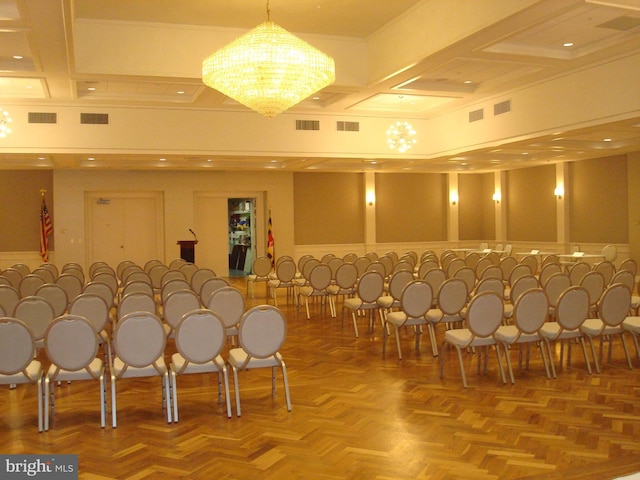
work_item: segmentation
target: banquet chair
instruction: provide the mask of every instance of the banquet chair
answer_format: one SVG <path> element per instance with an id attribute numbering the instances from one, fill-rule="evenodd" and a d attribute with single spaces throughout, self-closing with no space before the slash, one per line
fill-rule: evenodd
<path id="1" fill-rule="evenodd" d="M 590 271 L 581 279 L 580 285 L 586 289 L 589 294 L 590 305 L 589 312 L 591 316 L 595 315 L 598 307 L 598 303 L 603 293 L 607 283 L 604 277 L 600 272 L 594 271 Z"/>
<path id="2" fill-rule="evenodd" d="M 495 333 L 502 323 L 503 313 L 503 300 L 496 294 L 492 292 L 484 292 L 475 296 L 470 300 L 467 310 L 467 320 L 468 328 L 463 328 L 447 330 L 444 337 L 443 346 L 450 345 L 456 348 L 464 388 L 467 388 L 467 384 L 462 351 L 469 348 L 476 348 L 477 358 L 479 370 L 482 360 L 482 349 L 477 347 L 484 347 L 484 371 L 486 375 L 488 360 L 488 351 L 489 346 L 495 346 L 502 383 L 506 383 L 505 376 L 500 355 L 500 343 L 495 340 Z M 440 377 L 444 378 L 444 364 L 446 355 L 441 355 L 440 366 Z"/>
<path id="3" fill-rule="evenodd" d="M 220 354 L 225 344 L 227 334 L 222 319 L 212 311 L 204 309 L 198 309 L 187 313 L 180 319 L 175 330 L 175 341 L 177 352 L 172 355 L 170 365 L 170 376 L 174 422 L 179 422 L 178 410 L 177 376 L 191 374 L 218 373 L 218 403 L 222 404 L 222 380 L 224 380 L 224 393 L 226 400 L 227 417 L 232 417 L 229 389 L 228 373 L 225 362 Z"/>
<path id="4" fill-rule="evenodd" d="M 161 280 L 161 290 L 169 282 L 173 280 L 181 280 L 186 281 L 190 289 L 190 284 L 187 280 L 185 276 L 181 271 L 177 270 L 170 269 L 163 274 Z"/>
<path id="5" fill-rule="evenodd" d="M 335 283 L 333 283 L 327 287 L 329 294 L 329 301 L 333 303 L 333 311 L 336 312 L 337 297 L 342 296 L 344 301 L 345 298 L 352 297 L 356 292 L 356 287 L 358 276 L 357 269 L 354 264 L 345 262 L 337 269 L 335 276 Z M 341 313 L 344 317 L 344 308 Z"/>
<path id="6" fill-rule="evenodd" d="M 594 265 L 593 270 L 600 273 L 604 276 L 605 286 L 609 284 L 613 276 L 616 272 L 615 266 L 610 262 L 605 260 Z"/>
<path id="7" fill-rule="evenodd" d="M 81 285 L 85 283 L 85 277 L 82 268 L 79 264 L 75 263 L 66 263 L 63 267 L 60 274 L 65 274 L 75 276 L 79 280 Z"/>
<path id="8" fill-rule="evenodd" d="M 634 277 L 637 273 L 637 262 L 633 259 L 631 258 L 627 258 L 621 263 L 618 269 L 618 271 L 628 271 L 632 273 Z"/>
<path id="9" fill-rule="evenodd" d="M 553 317 L 556 313 L 557 304 L 562 293 L 572 286 L 571 281 L 568 275 L 564 273 L 557 273 L 550 276 L 543 288 L 549 300 L 549 314 Z"/>
<path id="10" fill-rule="evenodd" d="M 66 293 L 60 286 L 54 283 L 45 283 L 36 290 L 35 295 L 43 298 L 49 302 L 53 309 L 54 315 L 56 317 L 63 315 L 67 311 L 68 305 L 68 301 Z"/>
<path id="11" fill-rule="evenodd" d="M 307 319 L 310 319 L 309 302 L 309 298 L 321 298 L 323 305 L 329 304 L 330 314 L 333 318 L 337 315 L 333 310 L 333 303 L 328 300 L 329 293 L 327 289 L 331 283 L 332 274 L 329 266 L 324 263 L 320 263 L 311 270 L 309 278 L 309 285 L 306 285 L 299 288 L 297 305 L 299 310 L 300 304 L 300 297 L 304 297 Z"/>
<path id="12" fill-rule="evenodd" d="M 71 273 L 62 273 L 56 280 L 56 284 L 60 285 L 65 291 L 67 295 L 67 298 L 69 303 L 78 295 L 82 292 L 83 284 L 79 277 Z"/>
<path id="13" fill-rule="evenodd" d="M 579 329 L 588 338 L 596 372 L 600 373 L 599 359 L 596 355 L 593 340 L 596 336 L 600 338 L 600 351 L 599 356 L 601 362 L 603 341 L 606 337 L 610 341 L 608 360 L 611 361 L 611 341 L 613 336 L 619 333 L 629 368 L 633 368 L 625 341 L 622 326 L 623 321 L 627 318 L 631 305 L 631 293 L 627 287 L 622 284 L 615 284 L 608 287 L 602 295 L 597 304 L 597 318 L 586 319 Z"/>
<path id="14" fill-rule="evenodd" d="M 358 255 L 352 252 L 348 253 L 343 256 L 343 261 L 346 263 L 354 263 L 355 261 L 358 257 Z"/>
<path id="15" fill-rule="evenodd" d="M 45 283 L 55 283 L 57 276 L 51 268 L 45 268 L 44 265 L 33 270 L 30 274 L 36 275 L 43 279 Z M 50 263 L 46 265 L 51 265 Z"/>
<path id="16" fill-rule="evenodd" d="M 201 290 L 202 284 L 209 279 L 217 277 L 216 273 L 212 270 L 207 268 L 200 268 L 194 272 L 191 278 L 191 282 L 190 282 L 192 290 L 198 294 Z"/>
<path id="17" fill-rule="evenodd" d="M 186 262 L 186 263 L 182 265 L 179 267 L 179 271 L 184 274 L 186 281 L 190 282 L 193 275 L 198 269 L 197 265 L 194 265 L 196 264 L 190 262 Z"/>
<path id="18" fill-rule="evenodd" d="M 418 268 L 417 277 L 419 279 L 423 279 L 427 272 L 433 269 L 438 269 L 439 267 L 439 263 L 435 260 L 426 260 L 422 262 L 421 262 Z"/>
<path id="19" fill-rule="evenodd" d="M 476 272 L 470 267 L 463 267 L 454 274 L 453 278 L 458 278 L 464 281 L 466 286 L 469 293 L 473 291 L 479 278 L 480 277 L 476 277 Z"/>
<path id="20" fill-rule="evenodd" d="M 268 280 L 267 283 L 267 288 L 272 294 L 275 307 L 278 305 L 277 298 L 277 290 L 280 288 L 284 288 L 287 293 L 287 300 L 289 297 L 289 293 L 293 294 L 295 301 L 295 292 L 293 292 L 294 286 L 294 280 L 297 269 L 295 262 L 291 260 L 286 260 L 279 263 L 276 267 L 276 272 L 275 270 L 276 277 Z M 310 262 L 306 263 L 304 268 L 307 269 Z M 308 280 L 308 274 L 304 278 Z M 317 264 L 320 262 L 316 260 Z"/>
<path id="21" fill-rule="evenodd" d="M 189 283 L 182 277 L 180 278 L 172 279 L 164 283 L 161 289 L 160 294 L 160 303 L 164 304 L 169 294 L 175 291 L 180 290 L 190 290 L 191 288 Z M 224 279 L 217 278 L 215 281 L 221 280 L 224 281 Z"/>
<path id="22" fill-rule="evenodd" d="M 49 303 L 44 298 L 35 296 L 29 296 L 21 299 L 16 306 L 12 316 L 25 322 L 30 328 L 33 334 L 36 344 L 36 348 L 41 349 L 44 345 L 44 336 L 47 328 L 55 317 L 53 309 Z"/>
<path id="23" fill-rule="evenodd" d="M 13 287 L 9 285 L 0 285 L 0 306 L 4 309 L 6 316 L 12 316 L 16 306 L 20 299 L 18 291 Z"/>
<path id="24" fill-rule="evenodd" d="M 120 297 L 121 299 L 125 296 L 130 293 L 135 292 L 143 293 L 153 298 L 155 293 L 152 284 L 142 280 L 131 279 L 132 275 L 129 280 L 122 288 L 120 292 Z"/>
<path id="25" fill-rule="evenodd" d="M 470 252 L 465 256 L 464 260 L 466 265 L 471 268 L 475 270 L 475 268 L 481 257 L 479 253 L 477 252 Z"/>
<path id="26" fill-rule="evenodd" d="M 514 284 L 520 277 L 527 275 L 534 275 L 534 273 L 529 265 L 519 263 L 513 267 L 510 274 L 508 278 L 508 283 L 511 288 Z"/>
<path id="27" fill-rule="evenodd" d="M 115 277 L 116 274 L 112 267 L 110 267 L 108 263 L 103 261 L 97 261 L 92 263 L 89 267 L 88 271 L 90 280 L 91 278 L 92 280 L 98 271 L 110 271 Z"/>
<path id="28" fill-rule="evenodd" d="M 430 284 L 433 294 L 432 307 L 436 306 L 437 295 L 442 284 L 447 279 L 445 273 L 442 269 L 439 268 L 435 269 L 431 269 L 425 273 L 424 277 L 420 277 Z"/>
<path id="29" fill-rule="evenodd" d="M 529 348 L 531 343 L 536 343 L 540 349 L 547 377 L 550 378 L 550 373 L 543 341 L 539 334 L 540 329 L 546 321 L 548 313 L 548 300 L 542 288 L 534 288 L 526 291 L 517 298 L 513 310 L 513 325 L 500 326 L 495 333 L 495 339 L 503 344 L 507 366 L 512 384 L 515 383 L 509 352 L 512 345 L 517 345 L 527 344 L 527 369 L 529 365 Z M 522 350 L 519 350 L 520 365 L 521 367 Z"/>
<path id="30" fill-rule="evenodd" d="M 475 267 L 475 274 L 477 279 L 480 279 L 482 277 L 484 270 L 494 265 L 492 259 L 486 256 L 485 256 L 481 258 L 480 258 Z"/>
<path id="31" fill-rule="evenodd" d="M 23 321 L 10 317 L 0 317 L 0 385 L 9 385 L 14 386 L 18 384 L 36 384 L 38 391 L 37 397 L 38 411 L 38 431 L 43 432 L 42 403 L 43 372 L 41 363 L 35 359 L 36 348 L 34 336 L 28 325 Z"/>
<path id="32" fill-rule="evenodd" d="M 579 261 L 570 266 L 568 273 L 570 279 L 571 285 L 579 285 L 582 279 L 591 269 L 588 263 L 581 261 Z"/>
<path id="33" fill-rule="evenodd" d="M 436 294 L 436 307 L 429 309 L 425 315 L 428 325 L 430 335 L 433 357 L 438 356 L 438 350 L 435 329 L 438 324 L 444 324 L 448 326 L 455 323 L 461 323 L 464 319 L 461 312 L 467 303 L 468 299 L 468 291 L 465 283 L 460 279 L 446 279 L 439 288 Z"/>
<path id="34" fill-rule="evenodd" d="M 143 292 L 132 292 L 122 297 L 117 307 L 115 322 L 117 323 L 113 327 L 114 331 L 118 322 L 125 316 L 134 312 L 146 312 L 155 315 L 157 314 L 157 307 L 154 298 Z"/>
<path id="35" fill-rule="evenodd" d="M 237 417 L 241 416 L 241 409 L 238 376 L 238 372 L 244 370 L 252 370 L 258 368 L 272 368 L 272 396 L 275 397 L 276 389 L 275 375 L 277 366 L 281 368 L 284 382 L 287 410 L 291 412 L 291 404 L 286 366 L 282 356 L 279 351 L 285 341 L 287 330 L 287 326 L 285 318 L 277 307 L 266 305 L 252 307 L 243 316 L 239 324 L 238 335 L 239 348 L 234 348 L 229 351 L 228 363 L 233 371 L 236 401 Z"/>
<path id="36" fill-rule="evenodd" d="M 520 260 L 520 264 L 528 265 L 530 269 L 532 274 L 535 275 L 537 272 L 538 266 L 538 262 L 537 258 L 533 255 L 526 255 Z"/>
<path id="37" fill-rule="evenodd" d="M 553 263 L 548 263 L 542 267 L 538 278 L 540 285 L 543 289 L 550 276 L 556 273 L 562 273 L 562 268 L 559 264 Z"/>
<path id="38" fill-rule="evenodd" d="M 119 288 L 118 280 L 113 272 L 99 271 L 90 279 L 92 280 L 86 284 L 97 283 L 101 283 L 107 285 L 110 289 L 112 293 L 112 297 L 115 299 L 117 293 Z"/>
<path id="39" fill-rule="evenodd" d="M 197 294 L 191 290 L 178 290 L 173 292 L 168 295 L 163 305 L 163 315 L 165 332 L 168 338 L 173 338 L 175 334 L 175 330 L 181 318 L 187 313 L 201 308 L 200 300 Z"/>
<path id="40" fill-rule="evenodd" d="M 82 290 L 82 294 L 88 293 L 98 295 L 105 303 L 110 311 L 115 305 L 115 297 L 114 292 L 109 285 L 98 280 L 94 280 L 86 284 Z"/>
<path id="41" fill-rule="evenodd" d="M 18 291 L 20 283 L 23 277 L 29 273 L 24 274 L 19 270 L 15 268 L 7 268 L 2 271 L 1 275 L 9 281 L 12 287 Z"/>
<path id="42" fill-rule="evenodd" d="M 484 269 L 481 274 L 480 278 L 477 280 L 481 280 L 489 278 L 494 278 L 503 281 L 503 274 L 502 270 L 499 266 L 495 265 L 491 265 Z"/>
<path id="43" fill-rule="evenodd" d="M 104 362 L 96 356 L 99 348 L 99 340 L 93 325 L 84 317 L 70 314 L 56 318 L 49 326 L 46 332 L 44 342 L 47 356 L 51 363 L 44 380 L 45 403 L 44 412 L 44 429 L 49 431 L 49 423 L 50 415 L 55 413 L 55 382 L 67 381 L 94 380 L 99 381 L 100 399 L 101 427 L 105 428 L 106 418 L 106 389 L 105 366 Z"/>
<path id="44" fill-rule="evenodd" d="M 400 307 L 402 292 L 407 284 L 414 280 L 413 272 L 408 271 L 399 271 L 392 275 L 389 281 L 387 290 L 387 295 L 383 295 L 376 300 L 380 308 L 381 320 L 384 324 L 384 320 L 389 312 Z"/>
<path id="45" fill-rule="evenodd" d="M 466 266 L 464 260 L 457 257 L 452 259 L 448 263 L 446 267 L 447 278 L 453 278 L 458 270 Z"/>
<path id="46" fill-rule="evenodd" d="M 515 257 L 508 256 L 501 258 L 499 266 L 503 273 L 503 281 L 508 284 L 511 274 L 511 273 L 515 266 L 518 265 L 517 259 Z"/>
<path id="47" fill-rule="evenodd" d="M 220 277 L 213 277 L 215 278 L 210 278 L 205 281 L 198 292 L 200 299 L 201 303 L 206 306 L 210 298 L 213 293 L 220 289 L 225 288 L 230 286 L 229 282 L 225 279 Z"/>
<path id="48" fill-rule="evenodd" d="M 175 258 L 168 265 L 170 270 L 179 270 L 180 267 L 186 263 L 186 260 L 185 260 L 181 258 Z"/>
<path id="49" fill-rule="evenodd" d="M 35 295 L 36 290 L 41 286 L 45 284 L 45 280 L 41 277 L 37 275 L 33 274 L 29 274 L 21 279 L 18 290 L 21 298 Z"/>
<path id="50" fill-rule="evenodd" d="M 162 380 L 162 407 L 166 408 L 167 422 L 172 423 L 170 385 L 168 371 L 164 358 L 164 351 L 166 344 L 166 335 L 161 321 L 156 315 L 146 312 L 134 312 L 126 315 L 119 320 L 113 335 L 113 360 L 110 366 L 111 382 L 111 395 L 112 425 L 115 429 L 117 425 L 117 408 L 116 383 L 127 378 L 153 377 L 158 375 Z"/>
<path id="51" fill-rule="evenodd" d="M 512 316 L 514 305 L 518 298 L 526 291 L 533 288 L 538 288 L 539 286 L 538 280 L 532 275 L 524 275 L 518 279 L 510 289 L 509 302 L 505 304 L 505 320 L 509 320 Z"/>
<path id="52" fill-rule="evenodd" d="M 146 261 L 143 267 L 143 270 L 148 273 L 150 272 L 152 268 L 158 265 L 164 265 L 162 261 L 158 259 L 151 259 L 147 261 Z"/>
<path id="53" fill-rule="evenodd" d="M 384 279 L 381 273 L 374 271 L 364 273 L 358 281 L 356 288 L 356 296 L 354 297 L 345 299 L 343 303 L 343 308 L 351 312 L 354 328 L 355 338 L 359 337 L 356 317 L 360 313 L 369 313 L 369 328 L 372 329 L 374 321 L 374 311 L 379 308 L 377 301 L 383 294 L 384 290 Z"/>
<path id="54" fill-rule="evenodd" d="M 266 291 L 265 295 L 265 299 L 268 299 L 269 291 L 267 284 L 273 266 L 270 258 L 266 256 L 259 256 L 253 261 L 252 274 L 247 276 L 247 290 L 253 300 L 255 297 L 255 282 L 264 282 Z"/>
<path id="55" fill-rule="evenodd" d="M 581 326 L 588 317 L 589 307 L 589 294 L 583 287 L 577 286 L 571 286 L 562 293 L 559 297 L 556 308 L 556 322 L 546 322 L 541 328 L 539 332 L 540 336 L 544 339 L 547 347 L 553 377 L 556 378 L 556 371 L 553 359 L 553 354 L 551 346 L 551 341 L 576 340 L 580 342 L 582 348 L 587 369 L 590 375 L 592 372 L 587 353 L 584 337 L 580 329 Z M 558 364 L 562 365 L 563 357 L 563 349 L 561 349 L 560 363 Z M 570 363 L 570 353 L 567 360 L 568 364 Z"/>
<path id="56" fill-rule="evenodd" d="M 245 311 L 245 301 L 242 292 L 237 288 L 230 286 L 226 286 L 214 291 L 209 297 L 205 307 L 215 313 L 222 320 L 225 327 L 226 336 L 231 338 L 233 346 L 236 344 L 237 336 L 238 332 L 237 328 L 241 318 Z"/>
<path id="57" fill-rule="evenodd" d="M 617 256 L 617 248 L 616 246 L 612 244 L 607 244 L 609 245 L 604 246 L 602 252 L 603 257 L 604 255 L 604 260 L 609 262 L 613 262 L 616 260 Z"/>
<path id="58" fill-rule="evenodd" d="M 83 317 L 89 321 L 97 335 L 99 346 L 102 346 L 104 361 L 111 363 L 111 348 L 109 332 L 113 327 L 113 323 L 110 314 L 109 308 L 103 298 L 93 293 L 85 292 L 76 297 L 69 307 L 69 314 Z"/>
<path id="59" fill-rule="evenodd" d="M 148 269 L 150 270 L 146 270 L 151 280 L 152 286 L 155 292 L 160 292 L 162 285 L 162 280 L 165 273 L 169 271 L 169 267 L 163 264 L 155 264 Z"/>
<path id="60" fill-rule="evenodd" d="M 372 263 L 371 259 L 367 257 L 363 256 L 362 256 L 360 257 L 359 257 L 353 262 L 358 272 L 358 278 L 361 278 L 366 272 L 366 270 L 369 264 Z"/>
<path id="61" fill-rule="evenodd" d="M 393 325 L 399 361 L 402 359 L 400 340 L 400 328 L 406 326 L 413 326 L 415 330 L 415 343 L 416 351 L 419 351 L 419 345 L 422 325 L 428 325 L 425 316 L 426 312 L 431 308 L 432 298 L 431 288 L 427 282 L 423 280 L 413 280 L 404 286 L 400 298 L 400 311 L 389 312 L 384 318 L 385 326 L 383 329 L 383 355 L 386 351 L 386 341 L 388 335 L 386 325 Z"/>
<path id="62" fill-rule="evenodd" d="M 21 277 L 23 277 L 31 273 L 29 266 L 23 263 L 14 263 L 10 268 L 19 272 Z"/>

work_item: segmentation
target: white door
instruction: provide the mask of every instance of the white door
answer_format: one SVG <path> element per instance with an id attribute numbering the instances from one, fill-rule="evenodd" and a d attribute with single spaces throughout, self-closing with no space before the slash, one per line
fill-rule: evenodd
<path id="1" fill-rule="evenodd" d="M 88 265 L 96 261 L 104 261 L 114 267 L 123 260 L 130 260 L 142 266 L 150 259 L 157 259 L 164 261 L 163 216 L 162 194 L 158 192 L 125 193 L 119 192 L 88 192 L 86 196 L 87 228 L 87 245 Z"/>

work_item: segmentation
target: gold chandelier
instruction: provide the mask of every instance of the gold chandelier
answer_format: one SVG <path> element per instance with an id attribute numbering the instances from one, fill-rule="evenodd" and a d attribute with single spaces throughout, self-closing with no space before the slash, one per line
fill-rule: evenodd
<path id="1" fill-rule="evenodd" d="M 202 78 L 205 85 L 217 90 L 244 105 L 265 116 L 270 118 L 290 108 L 335 81 L 335 64 L 333 59 L 271 21 L 268 0 L 267 2 L 267 20 L 208 57 L 203 61 Z"/>
<path id="2" fill-rule="evenodd" d="M 413 145 L 416 144 L 416 132 L 408 122 L 404 121 L 397 121 L 396 123 L 391 125 L 387 131 L 387 141 L 390 148 L 399 150 L 398 152 L 403 153 L 412 148 Z"/>
<path id="3" fill-rule="evenodd" d="M 12 120 L 7 111 L 3 111 L 0 106 L 0 138 L 6 138 L 6 136 L 12 132 L 11 127 L 10 129 L 9 125 L 12 121 Z"/>

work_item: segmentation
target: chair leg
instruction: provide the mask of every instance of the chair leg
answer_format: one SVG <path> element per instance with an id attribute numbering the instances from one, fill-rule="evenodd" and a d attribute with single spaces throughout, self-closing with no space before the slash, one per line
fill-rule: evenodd
<path id="1" fill-rule="evenodd" d="M 400 343 L 399 334 L 399 330 L 397 326 L 395 324 L 394 326 L 394 330 L 396 341 L 398 356 L 399 360 L 402 360 L 401 346 Z"/>
<path id="2" fill-rule="evenodd" d="M 459 361 L 459 363 L 461 371 L 462 380 L 464 388 L 467 388 L 467 384 L 466 377 L 463 360 L 461 350 L 456 344 L 456 349 Z"/>
<path id="3" fill-rule="evenodd" d="M 357 338 L 359 337 L 355 311 L 356 310 L 352 311 L 352 318 L 354 327 L 355 337 Z"/>
<path id="4" fill-rule="evenodd" d="M 499 342 L 495 344 L 499 369 L 500 371 L 501 377 L 503 384 L 506 384 L 506 380 L 503 366 L 502 361 L 500 354 L 500 347 Z M 512 379 L 512 383 L 514 383 L 513 378 Z"/>
<path id="5" fill-rule="evenodd" d="M 589 342 L 592 355 L 594 362 L 595 369 L 596 373 L 600 373 L 599 363 L 598 358 L 596 355 L 595 349 L 593 344 L 593 340 L 591 336 L 587 334 L 587 338 Z"/>
<path id="6" fill-rule="evenodd" d="M 544 345 L 542 341 L 538 342 L 537 343 L 537 344 L 540 350 L 544 365 L 547 378 L 550 379 L 550 372 Z"/>
<path id="7" fill-rule="evenodd" d="M 632 364 L 628 349 L 626 343 L 624 336 L 624 334 L 621 330 L 620 335 L 622 344 L 625 355 L 629 368 L 630 369 L 632 369 Z"/>
<path id="8" fill-rule="evenodd" d="M 285 395 L 287 406 L 288 411 L 292 410 L 290 395 L 288 380 L 288 379 L 285 362 L 283 360 L 281 363 L 282 372 L 285 389 Z"/>
<path id="9" fill-rule="evenodd" d="M 99 378 L 100 394 L 101 419 L 101 427 L 105 429 L 106 423 L 106 379 L 104 371 L 103 371 Z"/>
<path id="10" fill-rule="evenodd" d="M 162 378 L 162 385 L 164 389 L 164 395 L 166 399 L 167 423 L 172 423 L 172 412 L 171 389 L 169 375 L 166 371 Z"/>
<path id="11" fill-rule="evenodd" d="M 172 368 L 170 373 L 171 389 L 172 396 L 173 414 L 173 420 L 176 424 L 179 420 L 178 410 L 177 387 L 177 377 L 176 373 Z"/>
<path id="12" fill-rule="evenodd" d="M 37 380 L 38 400 L 38 428 L 39 432 L 43 432 L 43 409 L 44 411 L 43 404 L 43 379 L 42 377 Z"/>
<path id="13" fill-rule="evenodd" d="M 435 327 L 432 323 L 428 323 L 428 327 L 431 344 L 432 349 L 432 353 L 434 357 L 437 357 L 439 353 L 436 338 Z"/>
<path id="14" fill-rule="evenodd" d="M 557 378 L 556 373 L 555 364 L 554 364 L 552 351 L 550 341 L 547 337 L 544 340 L 548 350 L 549 358 L 549 362 L 551 366 L 552 375 L 554 379 Z"/>
<path id="15" fill-rule="evenodd" d="M 588 372 L 591 376 L 592 372 L 590 364 L 587 353 L 585 341 L 584 342 L 584 337 L 580 337 L 580 341 L 582 348 Z"/>
<path id="16" fill-rule="evenodd" d="M 241 415 L 241 408 L 238 381 L 238 372 L 236 367 L 232 365 L 231 366 L 234 377 L 234 385 L 236 401 L 236 412 L 238 417 L 242 416 Z"/>
<path id="17" fill-rule="evenodd" d="M 509 347 L 507 343 L 504 343 L 505 357 L 506 362 L 508 369 L 510 377 L 511 383 L 514 384 L 515 382 L 510 359 L 509 352 L 510 352 Z"/>
<path id="18" fill-rule="evenodd" d="M 117 420 L 116 397 L 116 379 L 114 375 L 111 375 L 111 400 L 112 404 L 111 408 L 112 412 L 112 427 L 115 428 L 117 427 Z"/>
<path id="19" fill-rule="evenodd" d="M 44 377 L 44 391 L 42 392 L 44 396 L 44 405 L 43 409 L 44 413 L 44 430 L 47 431 L 49 430 L 50 413 L 50 397 L 52 394 L 52 389 L 53 385 L 52 385 L 48 376 Z"/>
<path id="20" fill-rule="evenodd" d="M 231 405 L 229 385 L 228 375 L 228 371 L 226 367 L 227 366 L 224 366 L 222 372 L 223 370 L 223 376 L 225 392 L 227 412 L 228 419 L 232 417 Z"/>

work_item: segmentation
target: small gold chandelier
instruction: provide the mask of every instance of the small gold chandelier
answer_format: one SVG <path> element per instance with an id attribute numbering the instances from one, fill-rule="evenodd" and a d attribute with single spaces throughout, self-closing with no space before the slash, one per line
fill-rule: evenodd
<path id="1" fill-rule="evenodd" d="M 403 153 L 412 148 L 412 146 L 417 143 L 415 138 L 416 132 L 408 122 L 404 121 L 397 121 L 396 123 L 391 125 L 387 131 L 387 143 L 391 149 L 397 149 L 399 153 Z"/>
<path id="2" fill-rule="evenodd" d="M 205 85 L 217 90 L 244 105 L 265 116 L 270 118 L 290 108 L 335 81 L 335 64 L 333 59 L 271 21 L 268 0 L 267 2 L 267 20 L 208 57 L 203 61 L 202 78 Z"/>
<path id="3" fill-rule="evenodd" d="M 8 112 L 3 110 L 0 106 L 0 138 L 7 138 L 5 137 L 13 131 L 8 126 L 12 121 Z"/>

